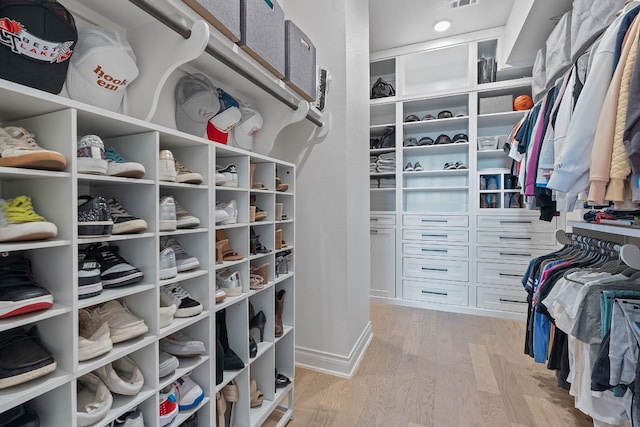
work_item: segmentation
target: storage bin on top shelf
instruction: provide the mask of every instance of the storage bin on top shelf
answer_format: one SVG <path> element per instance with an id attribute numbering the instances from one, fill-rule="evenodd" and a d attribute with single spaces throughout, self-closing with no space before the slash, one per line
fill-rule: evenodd
<path id="1" fill-rule="evenodd" d="M 233 42 L 239 42 L 241 37 L 240 16 L 239 3 L 235 0 L 181 0 L 204 18 L 212 25 Z"/>

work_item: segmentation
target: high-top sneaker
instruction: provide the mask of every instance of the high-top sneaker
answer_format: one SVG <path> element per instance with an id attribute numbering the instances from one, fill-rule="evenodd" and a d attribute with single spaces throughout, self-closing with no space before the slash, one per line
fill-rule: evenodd
<path id="1" fill-rule="evenodd" d="M 81 299 L 92 297 L 101 294 L 103 287 L 100 274 L 100 265 L 93 257 L 90 252 L 83 250 L 79 250 L 78 255 L 78 298 Z"/>
<path id="2" fill-rule="evenodd" d="M 31 262 L 20 252 L 0 253 L 0 319 L 30 312 L 47 309 L 51 307 L 53 303 L 53 297 L 50 292 L 37 284 L 33 279 L 33 275 L 31 271 Z"/>
<path id="3" fill-rule="evenodd" d="M 78 198 L 78 237 L 85 238 L 108 236 L 112 234 L 113 222 L 108 205 L 104 197 L 93 197 L 85 195 Z"/>

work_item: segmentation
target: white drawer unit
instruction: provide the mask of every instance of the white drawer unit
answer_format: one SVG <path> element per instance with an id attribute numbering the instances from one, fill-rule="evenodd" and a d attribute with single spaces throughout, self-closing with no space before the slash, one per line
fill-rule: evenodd
<path id="1" fill-rule="evenodd" d="M 522 289 L 518 290 L 512 289 L 504 289 L 478 286 L 476 289 L 477 291 L 477 307 L 482 308 L 503 311 L 519 313 L 525 314 L 527 311 L 527 297 L 526 292 Z"/>
<path id="2" fill-rule="evenodd" d="M 469 286 L 461 285 L 437 283 L 404 280 L 403 283 L 403 299 L 445 304 L 452 305 L 467 306 L 468 302 Z"/>
<path id="3" fill-rule="evenodd" d="M 426 279 L 433 279 L 453 281 L 468 282 L 469 276 L 469 266 L 467 261 L 437 259 L 419 258 L 403 257 L 403 276 Z"/>
<path id="4" fill-rule="evenodd" d="M 545 248 L 523 248 L 484 246 L 478 246 L 476 249 L 476 255 L 478 259 L 485 259 L 494 262 L 524 262 L 528 263 L 531 259 L 537 257 L 550 253 L 553 249 Z"/>
<path id="5" fill-rule="evenodd" d="M 477 281 L 480 283 L 484 283 L 492 285 L 521 286 L 521 281 L 527 267 L 528 263 L 502 263 L 490 261 L 477 261 L 476 267 L 477 275 Z"/>
<path id="6" fill-rule="evenodd" d="M 542 221 L 536 216 L 530 215 L 515 216 L 499 215 L 479 215 L 477 218 L 477 225 L 479 229 L 494 228 L 500 228 L 506 230 L 519 230 L 531 232 L 554 232 L 556 229 L 556 219 L 554 219 L 550 222 Z"/>
<path id="7" fill-rule="evenodd" d="M 469 217 L 465 215 L 453 215 L 449 216 L 437 215 L 404 215 L 403 220 L 403 225 L 408 226 L 440 227 L 469 227 Z"/>
<path id="8" fill-rule="evenodd" d="M 514 247 L 547 246 L 547 247 L 555 245 L 555 236 L 554 232 L 513 231 L 489 230 L 477 231 L 477 243 L 487 245 L 491 245 L 508 248 Z"/>
<path id="9" fill-rule="evenodd" d="M 466 230 L 457 230 L 449 229 L 445 230 L 441 229 L 403 229 L 403 240 L 409 240 L 439 242 L 450 242 L 467 243 L 469 239 L 469 232 Z"/>
<path id="10" fill-rule="evenodd" d="M 403 243 L 403 254 L 406 255 L 430 257 L 443 257 L 460 259 L 469 257 L 469 246 L 461 246 L 447 245 L 423 243 Z"/>
<path id="11" fill-rule="evenodd" d="M 391 226 L 395 225 L 396 221 L 396 215 L 375 214 L 370 215 L 370 227 L 380 227 Z"/>

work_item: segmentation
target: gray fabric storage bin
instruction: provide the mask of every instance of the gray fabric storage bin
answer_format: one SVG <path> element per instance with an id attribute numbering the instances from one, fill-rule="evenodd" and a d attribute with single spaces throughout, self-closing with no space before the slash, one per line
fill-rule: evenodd
<path id="1" fill-rule="evenodd" d="M 199 14 L 207 21 L 232 41 L 236 42 L 240 41 L 241 36 L 240 21 L 240 6 L 237 0 L 181 0 Z"/>
<path id="2" fill-rule="evenodd" d="M 276 0 L 241 0 L 240 12 L 241 16 L 241 39 L 238 45 L 278 78 L 284 78 L 285 72 L 285 25 L 284 12 Z"/>
<path id="3" fill-rule="evenodd" d="M 556 80 L 560 77 L 569 69 L 572 64 L 571 53 L 571 27 L 572 15 L 570 10 L 564 14 L 556 25 L 546 41 L 546 87 L 551 87 L 555 85 Z"/>
<path id="4" fill-rule="evenodd" d="M 617 12 L 623 8 L 625 4 L 625 0 L 574 0 L 572 10 L 573 18 L 571 24 L 571 55 L 572 61 L 575 61 L 586 49 L 590 47 L 599 36 L 614 20 Z"/>
<path id="5" fill-rule="evenodd" d="M 290 20 L 285 20 L 285 81 L 287 85 L 309 102 L 315 101 L 316 93 L 316 48 L 308 37 Z"/>
<path id="6" fill-rule="evenodd" d="M 487 97 L 483 98 L 479 98 L 479 114 L 486 114 L 506 112 L 513 111 L 513 95 L 503 95 L 501 96 Z"/>
<path id="7" fill-rule="evenodd" d="M 547 92 L 546 79 L 546 49 L 544 47 L 538 50 L 533 67 L 532 74 L 532 96 L 534 103 L 541 99 L 543 95 Z"/>

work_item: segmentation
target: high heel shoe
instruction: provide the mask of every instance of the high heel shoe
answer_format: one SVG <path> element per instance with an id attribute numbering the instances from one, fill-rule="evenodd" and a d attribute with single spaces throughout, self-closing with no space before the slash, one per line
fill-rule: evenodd
<path id="1" fill-rule="evenodd" d="M 274 329 L 275 337 L 279 337 L 283 335 L 283 324 L 282 317 L 284 305 L 284 298 L 287 292 L 283 289 L 282 289 L 276 293 L 275 304 L 275 325 Z"/>
<path id="2" fill-rule="evenodd" d="M 264 342 L 264 330 L 266 322 L 266 317 L 263 311 L 259 311 L 250 321 L 249 326 L 249 330 L 256 328 L 259 329 L 260 333 L 260 342 Z"/>
<path id="3" fill-rule="evenodd" d="M 219 264 L 223 263 L 225 261 L 235 261 L 242 260 L 243 257 L 233 250 L 229 243 L 229 240 L 226 236 L 224 230 L 216 230 L 216 263 Z"/>
<path id="4" fill-rule="evenodd" d="M 250 251 L 252 255 L 261 254 L 266 254 L 272 252 L 262 244 L 259 239 L 260 235 L 256 234 L 252 227 L 250 229 Z"/>
<path id="5" fill-rule="evenodd" d="M 267 190 L 268 189 L 263 183 L 254 181 L 254 176 L 257 165 L 255 164 L 250 164 L 250 175 L 251 189 Z"/>
<path id="6" fill-rule="evenodd" d="M 250 358 L 252 358 L 256 357 L 258 348 L 257 344 L 254 338 L 250 335 L 249 338 L 249 344 Z"/>
<path id="7" fill-rule="evenodd" d="M 261 277 L 263 279 L 263 283 L 268 283 L 269 279 L 269 263 L 266 263 L 259 266 L 250 268 L 250 274 L 256 275 Z"/>
<path id="8" fill-rule="evenodd" d="M 279 277 L 280 274 L 289 274 L 289 266 L 292 259 L 292 255 L 291 250 L 283 252 L 276 257 L 275 262 L 276 277 Z"/>

